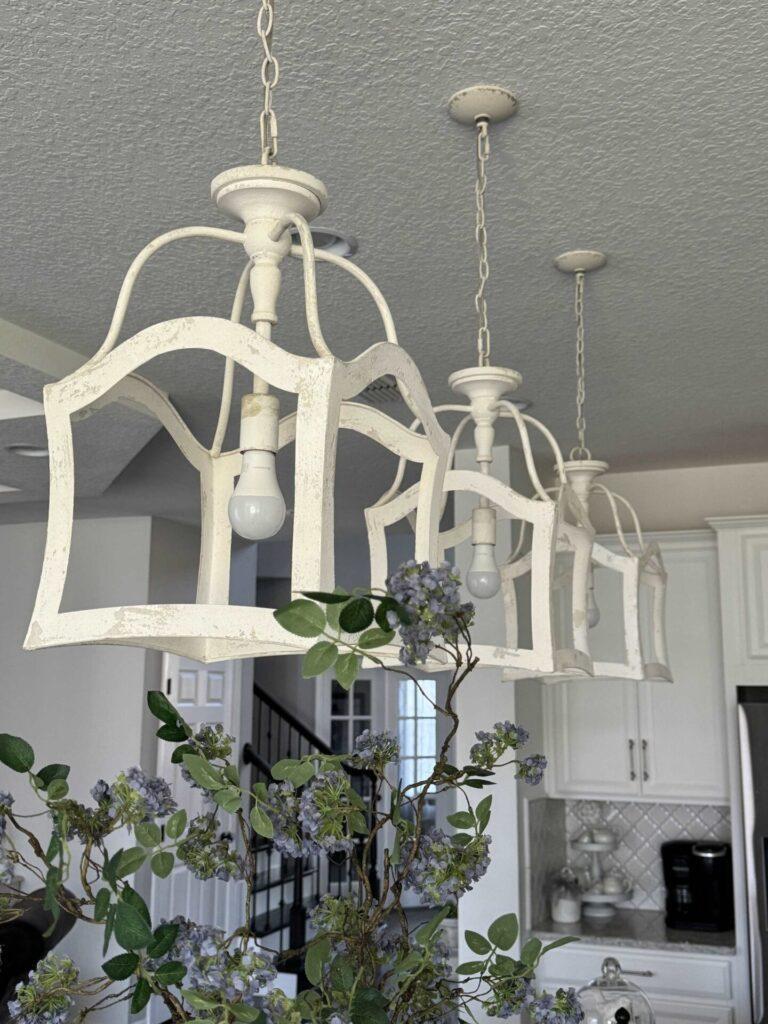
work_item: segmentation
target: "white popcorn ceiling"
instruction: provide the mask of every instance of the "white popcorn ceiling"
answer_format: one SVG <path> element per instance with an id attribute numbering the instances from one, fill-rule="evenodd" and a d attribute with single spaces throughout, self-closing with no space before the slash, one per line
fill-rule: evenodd
<path id="1" fill-rule="evenodd" d="M 570 283 L 551 267 L 554 254 L 571 247 L 600 247 L 609 254 L 609 267 L 587 282 L 588 442 L 617 469 L 760 459 L 767 449 L 768 216 L 764 175 L 768 144 L 768 81 L 764 68 L 768 7 L 763 1 L 587 0 L 467 0 L 459 4 L 421 0 L 346 0 L 342 3 L 278 0 L 276 48 L 283 74 L 275 98 L 280 124 L 282 162 L 312 172 L 327 184 L 331 198 L 324 221 L 360 238 L 360 261 L 392 303 L 402 342 L 417 359 L 435 402 L 448 398 L 447 374 L 474 359 L 473 159 L 471 133 L 448 120 L 444 105 L 454 90 L 480 80 L 515 87 L 522 103 L 518 117 L 493 133 L 488 197 L 491 258 L 490 307 L 495 361 L 523 372 L 523 393 L 568 449 L 572 441 L 574 378 Z M 191 223 L 225 223 L 208 198 L 209 180 L 222 169 L 258 159 L 259 59 L 254 27 L 257 2 L 125 0 L 17 0 L 0 8 L 0 316 L 89 354 L 106 332 L 121 277 L 134 253 L 159 231 Z M 137 290 L 127 333 L 159 319 L 190 313 L 227 314 L 242 257 L 223 244 L 190 242 L 153 258 Z M 152 511 L 187 518 L 198 495 L 195 483 L 158 435 L 100 500 L 103 511 Z M 221 363 L 206 354 L 182 353 L 148 369 L 207 438 L 213 429 Z M 348 358 L 382 336 L 371 307 L 350 282 L 323 268 L 320 308 L 326 334 L 339 354 Z M 391 460 L 356 442 L 371 475 L 367 486 L 353 452 L 340 458 L 339 489 L 362 503 L 381 490 Z M 287 347 L 308 352 L 296 266 L 286 287 L 277 337 Z"/>

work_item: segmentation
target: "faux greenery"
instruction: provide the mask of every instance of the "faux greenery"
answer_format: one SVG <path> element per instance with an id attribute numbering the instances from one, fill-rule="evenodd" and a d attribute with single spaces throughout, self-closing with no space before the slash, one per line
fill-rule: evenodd
<path id="1" fill-rule="evenodd" d="M 0 871 L 8 887 L 0 902 L 0 921 L 14 918 L 19 868 L 45 888 L 44 904 L 56 917 L 62 910 L 103 931 L 103 976 L 84 981 L 70 959 L 51 953 L 18 989 L 9 1010 L 16 1024 L 53 1024 L 84 1019 L 124 1000 L 139 1014 L 153 994 L 163 1001 L 174 1024 L 193 1020 L 253 1024 L 436 1024 L 447 1020 L 476 1021 L 478 1012 L 505 1019 L 525 1009 L 534 1022 L 574 1024 L 584 1018 L 572 991 L 543 994 L 535 987 L 535 968 L 549 948 L 533 937 L 514 955 L 519 929 L 515 913 L 503 913 L 484 933 L 465 931 L 465 942 L 475 958 L 453 969 L 442 936 L 442 922 L 454 913 L 456 901 L 482 877 L 489 863 L 492 787 L 497 768 L 512 764 L 518 779 L 536 785 L 547 763 L 542 756 L 516 757 L 528 738 L 525 730 L 506 721 L 478 735 L 468 765 L 451 765 L 448 756 L 459 725 L 455 696 L 477 665 L 471 646 L 472 606 L 461 602 L 458 575 L 447 566 L 407 563 L 389 580 L 386 593 L 307 593 L 274 614 L 287 631 L 317 640 L 304 658 L 303 673 L 308 678 L 332 668 L 339 683 L 349 689 L 365 659 L 392 667 L 392 643 L 400 643 L 398 670 L 421 686 L 411 667 L 432 657 L 449 665 L 445 699 L 436 712 L 448 721 L 443 743 L 430 776 L 409 785 L 397 780 L 398 743 L 390 734 L 365 732 L 346 756 L 309 755 L 273 766 L 274 783 L 242 787 L 229 736 L 218 726 L 204 725 L 195 732 L 160 691 L 148 694 L 149 709 L 160 724 L 157 736 L 175 746 L 172 757 L 188 784 L 204 792 L 204 812 L 190 820 L 176 806 L 168 784 L 134 767 L 94 786 L 90 805 L 70 797 L 65 764 L 42 765 L 23 738 L 0 735 L 0 760 L 30 784 L 42 808 L 32 820 L 15 812 L 12 794 L 0 793 L 0 824 L 4 861 Z M 359 884 L 337 897 L 325 896 L 311 914 L 310 941 L 300 952 L 311 987 L 292 1000 L 273 985 L 281 957 L 256 943 L 250 932 L 249 910 L 256 871 L 253 833 L 272 841 L 278 851 L 295 857 L 329 853 L 350 859 Z M 232 935 L 183 919 L 154 922 L 133 880 L 143 864 L 163 879 L 179 860 L 200 879 L 244 879 L 247 892 L 242 925 Z M 450 834 L 424 824 L 429 795 L 451 792 L 459 809 L 449 816 Z M 406 889 L 435 911 L 429 922 L 411 931 L 402 904 Z M 351 785 L 348 765 L 366 769 L 374 781 L 374 803 L 366 804 Z M 375 845 L 384 846 L 380 892 L 370 884 Z M 239 841 L 221 837 L 234 820 Z"/>

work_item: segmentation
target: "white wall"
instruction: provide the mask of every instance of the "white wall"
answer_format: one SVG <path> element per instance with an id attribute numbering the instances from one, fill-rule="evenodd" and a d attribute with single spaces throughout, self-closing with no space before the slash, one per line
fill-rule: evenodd
<path id="1" fill-rule="evenodd" d="M 33 605 L 43 551 L 45 524 L 20 524 L 0 527 L 0 726 L 1 730 L 25 737 L 34 747 L 39 765 L 57 760 L 72 765 L 70 780 L 73 796 L 85 800 L 94 781 L 140 762 L 144 695 L 145 652 L 138 648 L 87 646 L 26 653 L 21 647 Z M 72 568 L 66 590 L 66 606 L 110 605 L 117 600 L 142 603 L 148 598 L 151 527 L 149 518 L 127 518 L 78 521 L 74 534 Z M 99 973 L 101 929 L 78 923 L 59 948 L 73 956 L 87 977 Z M 19 812 L 38 811 L 40 806 L 28 794 L 26 781 L 0 765 L 0 787 L 16 794 Z M 104 1024 L 126 1019 L 124 1006 L 99 1015 Z"/>

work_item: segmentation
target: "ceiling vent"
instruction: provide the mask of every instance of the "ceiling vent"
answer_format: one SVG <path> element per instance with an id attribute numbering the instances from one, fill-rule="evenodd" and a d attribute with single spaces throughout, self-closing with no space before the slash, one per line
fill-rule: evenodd
<path id="1" fill-rule="evenodd" d="M 375 406 L 381 406 L 390 404 L 401 401 L 401 395 L 396 381 L 394 377 L 390 375 L 385 375 L 367 385 L 359 395 L 369 404 Z"/>

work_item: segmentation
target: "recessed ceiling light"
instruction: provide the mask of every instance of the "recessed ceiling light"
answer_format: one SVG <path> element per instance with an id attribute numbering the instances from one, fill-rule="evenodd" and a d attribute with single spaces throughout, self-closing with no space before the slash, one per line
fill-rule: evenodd
<path id="1" fill-rule="evenodd" d="M 21 443 L 12 444 L 6 445 L 6 450 L 12 454 L 19 456 L 30 458 L 48 458 L 50 451 L 45 447 Z"/>
<path id="2" fill-rule="evenodd" d="M 44 415 L 44 408 L 42 403 L 6 389 L 0 389 L 0 420 L 31 417 Z"/>
<path id="3" fill-rule="evenodd" d="M 353 236 L 344 234 L 333 229 L 321 226 L 312 225 L 310 229 L 314 244 L 316 249 L 326 251 L 338 256 L 348 258 L 357 253 L 359 246 L 357 239 Z M 298 231 L 293 231 L 291 235 L 293 244 L 297 246 L 300 242 Z"/>
<path id="4" fill-rule="evenodd" d="M 531 409 L 532 405 L 533 405 L 532 401 L 524 399 L 508 399 L 509 403 L 513 405 L 521 412 L 525 412 Z"/>
<path id="5" fill-rule="evenodd" d="M 0 484 L 0 494 L 4 493 L 17 492 L 19 491 L 19 488 L 13 487 L 8 485 Z"/>

